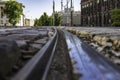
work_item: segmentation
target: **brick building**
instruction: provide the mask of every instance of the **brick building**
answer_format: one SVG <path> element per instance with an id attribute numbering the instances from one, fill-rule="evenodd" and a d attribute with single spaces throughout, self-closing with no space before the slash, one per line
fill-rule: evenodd
<path id="1" fill-rule="evenodd" d="M 81 0 L 81 25 L 84 26 L 111 26 L 111 10 L 116 8 L 120 8 L 120 0 Z"/>

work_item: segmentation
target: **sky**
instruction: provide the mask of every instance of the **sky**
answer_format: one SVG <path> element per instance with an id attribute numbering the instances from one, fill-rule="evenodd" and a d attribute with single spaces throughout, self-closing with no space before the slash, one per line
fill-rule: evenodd
<path id="1" fill-rule="evenodd" d="M 25 4 L 24 13 L 27 19 L 28 18 L 33 19 L 38 18 L 45 12 L 50 16 L 51 15 L 53 10 L 52 11 L 53 4 L 53 0 L 17 0 L 18 2 L 23 3 L 24 6 Z M 73 0 L 74 9 L 75 11 L 79 11 L 80 9 L 80 0 Z M 55 11 L 60 11 L 61 9 L 61 0 L 54 0 L 55 2 Z M 66 3 L 66 0 L 63 0 L 63 5 L 67 4 Z"/>

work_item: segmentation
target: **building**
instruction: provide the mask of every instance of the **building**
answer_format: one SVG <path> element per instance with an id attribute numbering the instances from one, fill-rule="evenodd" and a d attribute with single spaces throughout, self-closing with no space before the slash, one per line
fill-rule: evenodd
<path id="1" fill-rule="evenodd" d="M 120 3 L 119 5 L 120 1 L 120 0 L 81 0 L 81 25 L 84 26 L 111 26 L 111 10 L 116 8 L 120 8 Z"/>
<path id="2" fill-rule="evenodd" d="M 25 26 L 34 26 L 34 21 L 35 20 L 31 19 L 26 18 L 25 21 Z"/>
<path id="3" fill-rule="evenodd" d="M 21 16 L 18 23 L 17 22 L 16 26 L 25 26 L 25 17 L 26 16 L 22 15 Z"/>
<path id="4" fill-rule="evenodd" d="M 71 12 L 70 8 L 66 9 L 66 7 L 62 13 L 61 11 L 61 25 L 64 26 L 70 26 L 71 24 Z M 81 15 L 80 11 L 73 11 L 73 18 L 72 16 L 73 22 L 73 26 L 80 26 L 81 24 L 80 25 L 81 19 Z"/>
<path id="5" fill-rule="evenodd" d="M 25 19 L 25 26 L 30 26 L 30 19 Z"/>
<path id="6" fill-rule="evenodd" d="M 8 24 L 8 19 L 4 13 L 4 11 L 5 1 L 0 1 L 0 26 L 4 26 L 4 25 Z"/>
<path id="7" fill-rule="evenodd" d="M 81 23 L 81 12 L 79 11 L 74 11 L 73 14 L 73 26 L 80 26 L 81 25 L 80 21 Z"/>
<path id="8" fill-rule="evenodd" d="M 10 25 L 9 20 L 4 12 L 5 3 L 10 0 L 0 0 L 0 26 L 10 26 L 11 24 Z M 16 25 L 17 26 L 24 26 L 24 16 L 22 14 L 21 17 L 19 21 Z"/>
<path id="9" fill-rule="evenodd" d="M 30 19 L 30 26 L 34 26 L 34 19 Z"/>

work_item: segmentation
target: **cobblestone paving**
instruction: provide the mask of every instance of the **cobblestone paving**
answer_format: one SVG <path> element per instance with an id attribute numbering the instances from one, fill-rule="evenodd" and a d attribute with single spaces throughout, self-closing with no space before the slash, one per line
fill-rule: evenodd
<path id="1" fill-rule="evenodd" d="M 110 60 L 114 63 L 118 65 L 119 67 L 120 65 L 120 27 L 109 27 L 111 28 L 105 27 L 61 27 L 64 29 L 68 30 L 68 31 L 73 33 L 77 35 L 81 39 L 85 42 L 89 44 L 90 46 L 94 48 L 100 53 Z"/>
<path id="2" fill-rule="evenodd" d="M 1 78 L 6 78 L 6 79 L 8 78 L 8 80 L 9 80 L 9 76 L 10 77 L 12 76 L 24 66 L 35 54 L 36 53 L 41 49 L 54 34 L 54 29 L 50 28 L 46 28 L 46 27 L 44 28 L 18 28 L 2 29 L 0 31 L 0 65 L 3 65 L 1 66 L 0 67 L 0 80 L 4 80 Z M 7 78 L 5 77 L 7 76 Z"/>

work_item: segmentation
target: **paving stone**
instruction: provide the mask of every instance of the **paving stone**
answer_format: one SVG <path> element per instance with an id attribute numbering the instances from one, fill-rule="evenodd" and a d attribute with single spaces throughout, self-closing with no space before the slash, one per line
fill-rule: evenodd
<path id="1" fill-rule="evenodd" d="M 25 59 L 29 59 L 33 57 L 32 55 L 25 55 L 21 58 Z"/>
<path id="2" fill-rule="evenodd" d="M 98 45 L 94 43 L 90 43 L 90 45 L 96 48 L 98 47 Z"/>
<path id="3" fill-rule="evenodd" d="M 34 41 L 34 43 L 39 44 L 46 44 L 47 43 L 47 39 L 43 39 L 45 38 Z"/>
<path id="4" fill-rule="evenodd" d="M 63 28 L 73 33 L 74 34 L 75 34 L 80 37 L 83 41 L 90 45 L 95 49 L 106 57 L 114 63 L 116 64 L 120 64 L 120 28 L 118 27 L 119 28 L 113 27 L 109 27 L 111 28 L 105 27 L 65 27 L 67 28 Z"/>
<path id="5" fill-rule="evenodd" d="M 27 41 L 25 40 L 16 40 L 16 42 L 18 46 L 18 47 L 22 47 L 27 46 Z"/>
<path id="6" fill-rule="evenodd" d="M 102 52 L 104 49 L 104 47 L 98 47 L 97 50 L 98 52 Z"/>
<path id="7" fill-rule="evenodd" d="M 116 58 L 112 61 L 116 64 L 120 64 L 120 59 L 116 59 Z"/>
<path id="8" fill-rule="evenodd" d="M 19 51 L 18 47 L 15 41 L 11 40 L 0 40 L 0 75 L 4 76 L 8 74 L 8 72 L 10 72 L 11 71 L 13 66 L 14 66 L 21 55 Z"/>
<path id="9" fill-rule="evenodd" d="M 30 46 L 37 49 L 41 49 L 42 47 L 42 45 L 41 44 L 37 44 L 33 43 L 34 44 L 30 44 Z"/>
<path id="10" fill-rule="evenodd" d="M 21 29 L 21 27 L 18 31 L 18 29 L 9 28 L 11 29 L 5 28 L 7 29 L 3 29 L 1 30 L 0 28 L 0 77 L 5 77 L 10 76 L 6 74 L 10 73 L 8 72 L 12 73 L 11 69 L 12 70 L 18 71 L 17 70 L 22 68 L 22 67 L 27 63 L 23 61 L 22 58 L 26 59 L 30 59 L 33 56 L 42 48 L 44 44 L 46 44 L 49 39 L 53 36 L 55 32 L 54 33 L 54 29 L 44 27 L 44 28 L 40 29 L 42 28 L 29 28 Z M 50 33 L 50 37 L 48 36 L 48 32 Z M 13 39 L 11 40 L 6 40 L 8 39 Z M 9 78 L 8 80 L 10 80 Z M 0 79 L 1 80 L 1 78 Z"/>
<path id="11" fill-rule="evenodd" d="M 20 50 L 21 53 L 25 55 L 31 55 L 29 54 L 34 55 L 32 54 L 36 51 L 32 49 L 30 50 Z"/>
<path id="12" fill-rule="evenodd" d="M 54 34 L 54 32 L 49 31 L 48 34 L 49 38 L 52 38 Z"/>
<path id="13" fill-rule="evenodd" d="M 118 57 L 120 57 L 120 52 L 117 52 L 113 50 L 111 50 L 112 54 L 113 54 Z"/>

